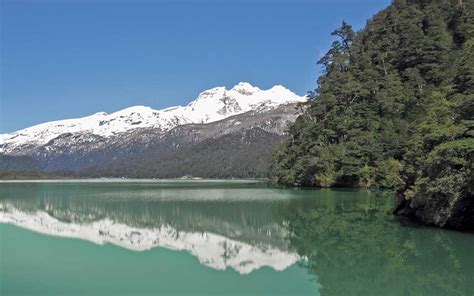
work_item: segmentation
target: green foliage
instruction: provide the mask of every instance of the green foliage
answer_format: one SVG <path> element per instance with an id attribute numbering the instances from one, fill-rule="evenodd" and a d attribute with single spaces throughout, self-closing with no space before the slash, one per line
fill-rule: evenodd
<path id="1" fill-rule="evenodd" d="M 305 112 L 289 129 L 290 139 L 278 147 L 273 156 L 272 169 L 273 178 L 280 183 L 289 185 L 326 187 L 332 186 L 400 188 L 401 195 L 413 196 L 443 189 L 443 195 L 464 195 L 469 179 L 472 184 L 472 169 L 474 125 L 474 5 L 472 1 L 441 1 L 400 0 L 393 3 L 370 20 L 364 30 L 355 34 L 346 22 L 331 34 L 338 38 L 327 53 L 319 62 L 324 68 L 324 73 L 318 80 L 318 88 L 311 93 L 312 97 Z"/>
<path id="2" fill-rule="evenodd" d="M 23 171 L 39 171 L 40 169 L 38 163 L 34 158 L 27 156 L 22 156 L 0 155 L 0 171 L 3 172 L 10 171 L 8 172 Z"/>
<path id="3" fill-rule="evenodd" d="M 21 155 L 17 156 L 5 155 L 0 155 L 0 180 L 5 179 L 36 179 L 59 178 L 64 178 L 71 177 L 71 175 L 65 172 L 44 172 L 39 165 L 37 160 L 31 157 Z"/>
<path id="4" fill-rule="evenodd" d="M 262 178 L 268 176 L 269 162 L 273 147 L 282 142 L 283 136 L 267 132 L 257 127 L 251 129 L 214 138 L 210 138 L 196 144 L 189 144 L 177 147 L 173 149 L 157 152 L 136 158 L 113 162 L 111 164 L 88 167 L 77 173 L 81 176 L 92 177 L 101 177 L 105 176 L 116 177 L 145 178 L 174 178 L 186 176 L 209 178 Z"/>

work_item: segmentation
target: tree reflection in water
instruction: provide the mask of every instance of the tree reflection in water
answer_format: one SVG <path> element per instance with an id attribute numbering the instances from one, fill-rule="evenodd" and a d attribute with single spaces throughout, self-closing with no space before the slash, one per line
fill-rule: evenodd
<path id="1" fill-rule="evenodd" d="M 411 225 L 404 226 L 391 215 L 392 201 L 389 194 L 359 193 L 351 200 L 338 198 L 337 191 L 321 190 L 314 199 L 293 200 L 290 205 L 280 209 L 280 222 L 288 231 L 288 240 L 292 248 L 305 259 L 301 262 L 314 276 L 321 286 L 320 295 L 474 295 L 474 235 Z"/>

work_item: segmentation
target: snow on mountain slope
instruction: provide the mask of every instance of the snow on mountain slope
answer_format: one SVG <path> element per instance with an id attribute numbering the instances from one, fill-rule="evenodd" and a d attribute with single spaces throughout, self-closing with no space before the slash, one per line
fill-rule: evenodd
<path id="1" fill-rule="evenodd" d="M 282 86 L 278 85 L 266 90 L 262 90 L 248 83 L 240 82 L 229 90 L 224 87 L 213 88 L 200 93 L 196 99 L 185 106 L 177 106 L 159 110 L 143 106 L 134 106 L 109 114 L 102 112 L 80 118 L 55 121 L 40 124 L 11 133 L 0 135 L 0 153 L 8 153 L 22 146 L 42 145 L 63 134 L 84 132 L 104 137 L 108 137 L 139 128 L 157 128 L 166 131 L 183 124 L 194 123 L 207 123 L 217 121 L 233 115 L 239 114 L 253 110 L 267 110 L 285 104 L 305 101 L 306 97 L 299 96 Z"/>

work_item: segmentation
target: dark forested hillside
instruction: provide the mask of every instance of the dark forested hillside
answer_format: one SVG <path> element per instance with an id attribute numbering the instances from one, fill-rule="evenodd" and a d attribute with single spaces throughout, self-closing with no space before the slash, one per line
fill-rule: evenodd
<path id="1" fill-rule="evenodd" d="M 33 171 L 40 170 L 40 168 L 37 160 L 32 157 L 26 156 L 16 156 L 4 155 L 0 155 L 0 171 Z"/>
<path id="2" fill-rule="evenodd" d="M 399 188 L 397 213 L 414 217 L 428 223 L 457 228 L 474 224 L 473 202 L 474 114 L 474 1 L 448 0 L 395 0 L 390 6 L 373 17 L 362 31 L 357 33 L 346 23 L 332 33 L 337 39 L 328 52 L 318 63 L 326 70 L 318 80 L 318 87 L 312 94 L 312 99 L 307 110 L 290 128 L 290 139 L 278 148 L 273 157 L 273 176 L 280 183 L 299 186 L 335 186 Z"/>
<path id="3" fill-rule="evenodd" d="M 272 150 L 286 138 L 285 130 L 289 122 L 293 122 L 302 111 L 297 104 L 287 104 L 263 112 L 255 111 L 245 113 L 207 124 L 192 124 L 179 126 L 164 134 L 153 134 L 144 138 L 146 145 L 141 142 L 135 146 L 142 148 L 141 152 L 130 153 L 125 157 L 118 157 L 105 163 L 96 163 L 90 166 L 82 167 L 77 171 L 77 175 L 89 177 L 121 177 L 144 178 L 173 178 L 185 176 L 208 178 L 259 178 L 268 176 Z M 124 150 L 131 148 L 130 140 L 118 148 Z M 136 133 L 131 137 L 138 138 L 140 134 Z"/>
<path id="4" fill-rule="evenodd" d="M 105 176 L 114 177 L 149 178 L 173 178 L 185 176 L 208 178 L 262 178 L 268 175 L 271 153 L 275 146 L 283 141 L 284 136 L 268 132 L 257 127 L 251 129 L 229 134 L 214 138 L 210 138 L 195 144 L 187 143 L 181 147 L 126 160 L 114 162 L 107 165 L 87 167 L 79 172 L 80 176 L 97 177 Z"/>
<path id="5" fill-rule="evenodd" d="M 184 124 L 167 131 L 156 128 L 138 129 L 108 137 L 104 137 L 90 133 L 65 133 L 42 145 L 29 147 L 19 151 L 28 155 L 18 156 L 0 155 L 0 178 L 33 178 L 41 172 L 41 176 L 76 177 L 122 177 L 145 178 L 173 178 L 187 176 L 210 178 L 231 178 L 268 177 L 272 150 L 285 139 L 288 122 L 292 122 L 304 111 L 297 102 L 268 108 L 264 106 L 254 110 L 204 124 Z"/>
<path id="6" fill-rule="evenodd" d="M 0 155 L 0 179 L 29 179 L 27 178 L 39 179 L 51 177 L 59 178 L 65 176 L 60 174 L 55 174 L 43 172 L 40 167 L 37 160 L 32 157 L 20 155 L 21 156 Z"/>

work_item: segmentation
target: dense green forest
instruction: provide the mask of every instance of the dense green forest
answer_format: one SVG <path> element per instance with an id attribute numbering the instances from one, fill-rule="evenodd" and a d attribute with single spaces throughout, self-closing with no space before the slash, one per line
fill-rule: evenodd
<path id="1" fill-rule="evenodd" d="M 0 180 L 5 179 L 36 179 L 59 178 L 66 178 L 72 176 L 72 175 L 65 172 L 46 172 L 41 169 L 37 161 L 33 157 L 21 155 L 17 156 L 4 155 L 0 155 Z"/>
<path id="2" fill-rule="evenodd" d="M 87 167 L 77 172 L 77 176 L 88 177 L 103 177 L 156 178 L 175 178 L 183 176 L 189 176 L 205 178 L 219 178 L 223 179 L 238 178 L 263 178 L 267 176 L 269 170 L 271 154 L 274 147 L 283 141 L 283 136 L 267 132 L 260 128 L 256 127 L 244 131 L 207 139 L 196 144 L 186 144 L 177 149 L 161 150 L 159 152 L 121 161 L 114 162 L 104 165 Z"/>
<path id="3" fill-rule="evenodd" d="M 424 217 L 419 208 L 447 208 L 448 212 L 459 205 L 457 201 L 463 200 L 462 208 L 472 210 L 463 216 L 472 216 L 474 184 L 473 170 L 474 142 L 474 1 L 450 0 L 395 0 L 390 6 L 373 17 L 362 31 L 355 33 L 347 22 L 332 33 L 337 39 L 319 63 L 325 68 L 306 111 L 289 129 L 290 138 L 273 153 L 272 176 L 278 182 L 286 185 L 329 187 L 333 186 L 397 188 L 400 201 L 398 213 L 416 216 L 425 222 L 455 227 L 441 217 Z"/>

